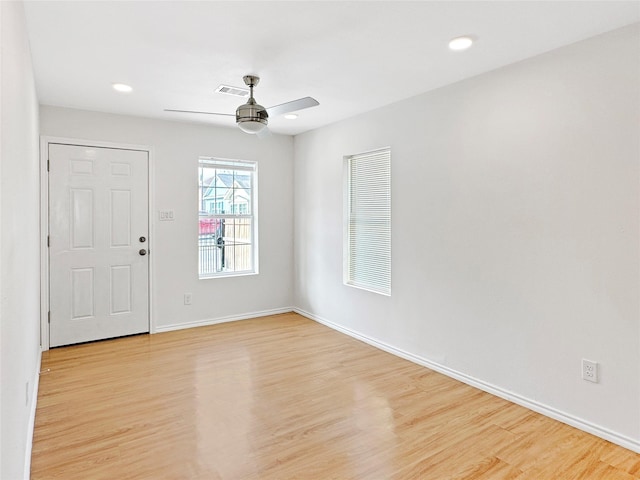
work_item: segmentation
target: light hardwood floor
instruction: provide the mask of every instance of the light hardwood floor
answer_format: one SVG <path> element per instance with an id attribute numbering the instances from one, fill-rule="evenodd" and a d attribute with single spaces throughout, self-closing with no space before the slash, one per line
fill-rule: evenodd
<path id="1" fill-rule="evenodd" d="M 640 455 L 381 351 L 292 313 L 162 334 L 138 336 L 45 351 L 40 382 L 32 460 L 32 479 L 320 479 L 492 479 L 536 480 L 559 479 L 628 480 L 640 478 Z"/>

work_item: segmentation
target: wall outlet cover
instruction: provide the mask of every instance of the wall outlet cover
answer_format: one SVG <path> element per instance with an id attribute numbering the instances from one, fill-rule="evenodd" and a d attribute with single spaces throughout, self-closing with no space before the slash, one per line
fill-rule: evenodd
<path id="1" fill-rule="evenodd" d="M 596 362 L 584 359 L 582 361 L 582 378 L 586 381 L 598 383 L 598 363 Z"/>

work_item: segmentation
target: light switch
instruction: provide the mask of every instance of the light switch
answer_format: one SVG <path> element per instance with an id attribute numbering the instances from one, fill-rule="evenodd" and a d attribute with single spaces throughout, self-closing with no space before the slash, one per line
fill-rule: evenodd
<path id="1" fill-rule="evenodd" d="M 159 220 L 162 221 L 173 221 L 174 219 L 174 211 L 172 210 L 160 210 L 159 213 Z"/>

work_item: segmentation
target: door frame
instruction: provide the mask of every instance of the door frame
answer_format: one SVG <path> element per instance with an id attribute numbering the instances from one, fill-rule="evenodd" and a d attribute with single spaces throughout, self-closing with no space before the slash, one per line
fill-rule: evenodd
<path id="1" fill-rule="evenodd" d="M 153 277 L 155 258 L 153 254 L 155 241 L 155 224 L 152 214 L 154 210 L 154 170 L 153 151 L 152 147 L 141 145 L 52 136 L 40 136 L 40 228 L 41 234 L 40 255 L 41 263 L 40 268 L 41 272 L 40 279 L 40 337 L 41 347 L 44 352 L 50 348 L 49 333 L 49 311 L 50 307 L 49 276 L 49 249 L 47 243 L 49 232 L 49 193 L 48 170 L 47 166 L 48 160 L 49 144 L 57 144 L 142 151 L 148 154 L 148 204 L 149 238 L 148 249 L 149 253 L 148 276 L 148 300 L 149 334 L 156 333 L 154 317 L 153 282 Z"/>

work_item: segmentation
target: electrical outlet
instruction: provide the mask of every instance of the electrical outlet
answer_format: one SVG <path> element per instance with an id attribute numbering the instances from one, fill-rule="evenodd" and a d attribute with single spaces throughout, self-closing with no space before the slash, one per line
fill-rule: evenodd
<path id="1" fill-rule="evenodd" d="M 192 294 L 190 293 L 185 293 L 184 296 L 184 305 L 191 305 L 192 303 Z"/>
<path id="2" fill-rule="evenodd" d="M 598 383 L 598 364 L 599 363 L 584 359 L 582 361 L 582 376 L 583 380 Z"/>

